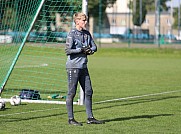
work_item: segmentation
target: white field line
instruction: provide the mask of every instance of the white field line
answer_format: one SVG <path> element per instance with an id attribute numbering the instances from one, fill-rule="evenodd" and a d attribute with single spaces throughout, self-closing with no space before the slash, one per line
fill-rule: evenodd
<path id="1" fill-rule="evenodd" d="M 46 104 L 44 103 L 49 104 L 66 104 L 66 102 L 60 101 L 48 101 L 44 100 L 46 101 L 40 100 L 23 100 L 22 98 L 21 102 L 34 103 L 42 103 Z M 36 110 L 26 112 L 22 112 L 9 114 L 0 115 L 0 117 L 10 116 L 24 114 L 33 113 L 38 112 L 42 112 L 47 111 L 54 110 L 58 109 L 57 110 L 60 108 L 52 108 L 50 109 Z M 6 102 L 10 102 L 10 99 L 8 99 L 0 98 L 2 99 Z M 77 102 L 73 102 L 74 105 L 77 105 L 79 103 Z"/>
<path id="2" fill-rule="evenodd" d="M 0 115 L 0 117 L 10 116 L 14 115 L 18 115 L 32 113 L 41 112 L 53 110 L 57 110 L 61 108 L 50 108 L 52 109 L 48 109 L 38 110 L 30 111 L 26 112 L 22 112 L 9 114 Z"/>
<path id="3" fill-rule="evenodd" d="M 15 66 L 15 68 L 30 68 L 34 67 L 32 68 L 45 67 L 49 65 L 45 63 L 42 64 L 38 65 L 26 65 L 22 66 L 24 65 L 20 66 Z"/>
<path id="4" fill-rule="evenodd" d="M 98 104 L 103 103 L 117 101 L 122 100 L 126 100 L 130 99 L 139 98 L 150 96 L 154 96 L 159 95 L 168 94 L 172 93 L 181 92 L 181 90 L 177 90 L 175 91 L 171 91 L 158 93 L 150 94 L 143 95 L 137 96 L 133 96 L 122 98 L 120 98 L 108 100 L 96 102 L 93 104 Z"/>
<path id="5" fill-rule="evenodd" d="M 137 96 L 133 96 L 129 97 L 121 98 L 109 100 L 101 101 L 93 103 L 94 104 L 99 104 L 109 102 L 117 101 L 121 100 L 125 100 L 137 98 L 145 97 L 149 96 L 153 96 L 167 94 L 173 93 L 180 92 L 181 90 L 177 90 L 175 91 L 161 92 L 162 93 L 149 94 Z M 10 116 L 24 114 L 33 113 L 37 112 L 41 112 L 53 110 L 57 110 L 60 108 L 53 108 L 49 109 L 37 110 L 25 112 L 15 113 L 10 114 L 0 115 L 0 117 Z M 7 100 L 9 99 L 5 100 L 7 102 L 10 100 Z M 76 104 L 78 103 L 73 103 Z"/>
<path id="6" fill-rule="evenodd" d="M 66 102 L 64 101 L 58 101 L 44 100 L 31 100 L 25 99 L 21 99 L 21 102 L 26 103 L 37 103 L 50 104 L 66 104 Z M 2 98 L 0 99 L 2 99 L 6 102 L 10 102 L 10 99 Z M 78 104 L 78 102 L 73 102 L 73 104 Z"/>

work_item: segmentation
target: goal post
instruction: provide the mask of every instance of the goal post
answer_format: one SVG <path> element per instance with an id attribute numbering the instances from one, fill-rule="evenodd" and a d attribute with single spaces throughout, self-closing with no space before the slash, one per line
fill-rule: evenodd
<path id="1" fill-rule="evenodd" d="M 80 88 L 80 94 L 79 92 L 80 95 L 78 103 L 80 105 L 84 105 L 85 101 L 85 95 L 83 91 L 81 85 Z M 88 16 L 88 0 L 82 0 L 82 12 Z"/>
<path id="2" fill-rule="evenodd" d="M 67 92 L 67 78 L 65 66 L 66 60 L 66 56 L 64 50 L 65 46 L 65 42 L 67 34 L 72 27 L 73 19 L 72 17 L 75 12 L 82 10 L 82 1 L 74 0 L 15 0 L 0 0 L 0 53 L 1 59 L 0 66 L 1 64 L 0 73 L 0 85 L 2 90 L 1 97 L 6 99 L 8 102 L 10 98 L 15 95 L 19 95 L 24 89 L 34 91 L 39 91 L 41 99 L 33 100 L 22 100 L 22 102 L 41 103 L 46 103 L 65 104 L 65 100 Z M 78 100 L 80 96 L 78 95 L 74 98 Z M 79 104 L 77 101 L 73 104 Z"/>
<path id="3" fill-rule="evenodd" d="M 10 76 L 13 69 L 15 65 L 22 50 L 25 44 L 27 38 L 32 28 L 39 13 L 41 9 L 43 4 L 44 4 L 45 0 L 41 0 L 39 4 L 37 1 L 37 5 L 39 5 L 37 9 L 37 12 L 35 9 L 35 14 L 32 20 L 32 23 L 31 20 L 27 31 L 25 34 L 25 37 L 24 37 L 18 50 L 16 55 L 15 56 L 14 60 L 13 60 L 11 65 L 10 66 L 9 71 L 8 69 L 7 74 L 5 71 L 5 77 L 3 81 L 2 82 L 0 89 L 0 95 L 3 90 L 5 85 L 6 84 L 9 77 Z"/>

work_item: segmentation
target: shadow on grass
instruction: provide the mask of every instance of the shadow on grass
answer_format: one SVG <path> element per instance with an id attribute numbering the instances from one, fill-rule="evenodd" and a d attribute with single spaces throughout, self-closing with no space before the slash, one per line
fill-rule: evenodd
<path id="1" fill-rule="evenodd" d="M 169 97 L 164 97 L 158 98 L 160 97 L 145 99 L 134 99 L 127 101 L 129 100 L 125 101 L 126 100 L 122 101 L 112 102 L 106 103 L 106 105 L 111 104 L 108 106 L 99 106 L 98 108 L 94 108 L 93 111 L 105 109 L 110 109 L 110 108 L 122 106 L 127 105 L 134 105 L 142 103 L 146 103 L 150 102 L 163 100 L 176 98 L 180 98 L 181 96 L 171 96 Z M 62 116 L 68 115 L 67 114 L 67 112 L 65 112 L 63 113 L 56 114 L 42 115 L 38 116 L 38 115 L 34 117 L 30 116 L 32 117 L 27 117 L 21 118 L 23 117 L 18 118 L 18 117 L 13 118 L 12 115 L 9 119 L 7 118 L 2 121 L 5 122 L 11 122 L 24 121 L 40 119 L 47 118 Z M 159 114 L 157 115 L 143 115 L 130 117 L 126 117 L 111 119 L 104 120 L 104 122 L 119 121 L 130 120 L 135 119 L 148 118 L 148 119 L 160 116 L 171 116 L 174 114 Z M 78 113 L 85 112 L 85 110 L 78 110 L 76 111 L 75 109 L 74 113 Z M 122 102 L 127 102 L 124 104 L 120 102 Z M 96 104 L 96 106 L 100 105 L 101 104 Z M 102 103 L 101 105 L 103 105 Z"/>
<path id="2" fill-rule="evenodd" d="M 120 121 L 131 120 L 136 119 L 140 119 L 144 118 L 149 119 L 162 116 L 173 116 L 173 114 L 159 114 L 155 115 L 143 115 L 128 117 L 117 118 L 104 120 L 102 121 L 107 122 Z"/>
<path id="3" fill-rule="evenodd" d="M 55 114 L 40 116 L 31 117 L 27 117 L 21 118 L 23 117 L 17 118 L 12 118 L 14 117 L 8 118 L 7 118 L 2 122 L 14 122 L 25 121 L 34 120 L 48 118 L 55 117 L 63 115 L 66 115 L 68 113 L 61 113 L 59 114 Z"/>
<path id="4" fill-rule="evenodd" d="M 156 97 L 154 98 L 140 99 L 141 98 L 137 99 L 123 100 L 108 102 L 107 101 L 106 104 L 111 104 L 110 105 L 110 106 L 101 107 L 93 109 L 94 110 L 106 109 L 109 108 L 107 109 L 114 107 L 129 105 L 133 105 L 138 104 L 146 103 L 159 101 L 166 100 L 170 99 L 181 98 L 181 96 L 168 96 L 166 97 Z M 93 104 L 96 105 L 101 105 L 105 104 L 105 103 L 97 103 L 99 104 Z M 124 103 L 119 103 L 121 102 L 126 102 Z"/>

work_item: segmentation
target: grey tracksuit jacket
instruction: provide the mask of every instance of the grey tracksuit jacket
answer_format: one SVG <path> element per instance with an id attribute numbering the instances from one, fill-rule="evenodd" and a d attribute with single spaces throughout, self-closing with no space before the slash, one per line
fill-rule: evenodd
<path id="1" fill-rule="evenodd" d="M 69 32 L 69 33 L 66 40 L 66 44 L 65 51 L 68 57 L 67 58 L 66 67 L 67 69 L 74 68 L 80 69 L 87 68 L 87 61 L 88 63 L 87 55 L 83 53 L 81 48 L 84 46 L 90 46 L 91 50 L 95 52 L 97 51 L 97 47 L 93 40 L 89 31 L 85 30 L 79 31 L 75 28 Z"/>

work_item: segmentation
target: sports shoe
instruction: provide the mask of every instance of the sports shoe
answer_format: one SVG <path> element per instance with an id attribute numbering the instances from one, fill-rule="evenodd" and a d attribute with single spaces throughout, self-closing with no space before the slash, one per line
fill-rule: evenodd
<path id="1" fill-rule="evenodd" d="M 82 126 L 82 123 L 77 122 L 75 119 L 69 119 L 68 122 L 70 125 L 81 126 Z"/>
<path id="2" fill-rule="evenodd" d="M 104 124 L 104 122 L 102 121 L 100 121 L 96 119 L 93 117 L 92 118 L 88 118 L 87 120 L 87 124 Z"/>

